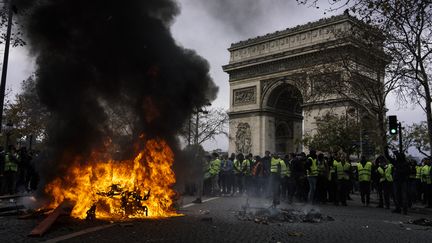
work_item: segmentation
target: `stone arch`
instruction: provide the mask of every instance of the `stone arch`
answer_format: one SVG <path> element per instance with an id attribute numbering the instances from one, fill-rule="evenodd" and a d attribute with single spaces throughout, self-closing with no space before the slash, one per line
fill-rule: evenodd
<path id="1" fill-rule="evenodd" d="M 301 151 L 301 146 L 298 142 L 302 140 L 303 133 L 303 129 L 302 125 L 303 121 L 302 109 L 303 103 L 303 96 L 299 89 L 288 80 L 283 78 L 267 86 L 263 94 L 261 106 L 263 111 L 266 111 L 269 117 L 275 121 L 270 129 L 274 131 L 273 146 L 276 152 L 288 153 Z"/>
<path id="2" fill-rule="evenodd" d="M 277 97 L 286 94 L 286 92 L 289 92 L 294 95 L 298 100 L 299 105 L 300 103 L 300 107 L 303 103 L 303 95 L 301 91 L 293 84 L 293 82 L 285 78 L 280 78 L 276 80 L 274 80 L 269 84 L 264 87 L 263 88 L 261 98 L 261 105 L 260 103 L 261 108 L 267 108 L 271 107 L 275 108 L 275 99 L 277 102 Z"/>

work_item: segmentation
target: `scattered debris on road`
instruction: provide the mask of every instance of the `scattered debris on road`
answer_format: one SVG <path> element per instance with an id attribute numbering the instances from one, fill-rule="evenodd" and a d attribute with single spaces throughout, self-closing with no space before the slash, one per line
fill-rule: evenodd
<path id="1" fill-rule="evenodd" d="M 199 213 L 202 215 L 206 215 L 210 214 L 210 211 L 208 210 L 199 210 Z"/>
<path id="2" fill-rule="evenodd" d="M 315 209 L 305 210 L 289 209 L 267 208 L 243 208 L 243 210 L 239 211 L 237 215 L 237 218 L 242 221 L 252 221 L 259 224 L 279 223 L 280 222 L 297 223 L 301 222 L 310 223 L 319 223 L 323 221 L 334 221 L 333 217 L 327 216 L 323 216 L 319 211 Z"/>
<path id="3" fill-rule="evenodd" d="M 432 221 L 425 218 L 422 218 L 414 220 L 410 220 L 406 223 L 411 224 L 423 226 L 432 226 Z"/>

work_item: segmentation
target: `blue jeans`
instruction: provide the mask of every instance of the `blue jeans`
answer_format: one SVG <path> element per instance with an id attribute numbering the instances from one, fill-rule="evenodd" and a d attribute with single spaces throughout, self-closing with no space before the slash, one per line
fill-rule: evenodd
<path id="1" fill-rule="evenodd" d="M 312 203 L 314 200 L 315 192 L 316 190 L 317 176 L 308 176 L 309 187 L 308 202 Z"/>

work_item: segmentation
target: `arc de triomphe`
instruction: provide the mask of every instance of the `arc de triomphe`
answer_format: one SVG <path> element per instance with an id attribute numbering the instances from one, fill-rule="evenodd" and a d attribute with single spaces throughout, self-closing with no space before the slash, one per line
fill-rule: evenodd
<path id="1" fill-rule="evenodd" d="M 338 55 L 346 52 L 355 53 L 357 62 L 362 63 L 367 62 L 368 56 L 363 47 L 355 41 L 348 41 L 342 33 L 350 33 L 352 37 L 356 34 L 354 30 L 368 26 L 357 19 L 345 13 L 341 15 L 335 16 L 292 28 L 232 44 L 230 48 L 230 60 L 228 65 L 223 66 L 223 70 L 229 74 L 230 93 L 229 128 L 229 152 L 253 153 L 255 155 L 263 155 L 266 150 L 273 152 L 299 152 L 304 150 L 301 140 L 306 133 L 313 133 L 316 128 L 316 122 L 315 118 L 330 111 L 340 114 L 346 111 L 350 104 L 345 98 L 329 96 L 325 99 L 311 101 L 307 98 L 309 93 L 318 92 L 321 84 L 345 77 L 343 70 L 333 71 L 320 80 L 321 75 L 316 75 L 316 70 L 321 69 Z M 357 35 L 356 40 L 363 38 Z"/>

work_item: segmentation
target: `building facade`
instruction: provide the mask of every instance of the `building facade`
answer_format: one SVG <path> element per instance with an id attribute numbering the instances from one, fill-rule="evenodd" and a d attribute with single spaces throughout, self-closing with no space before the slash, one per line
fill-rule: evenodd
<path id="1" fill-rule="evenodd" d="M 242 153 L 264 154 L 266 150 L 273 152 L 300 152 L 305 150 L 301 140 L 305 134 L 313 134 L 316 127 L 316 118 L 329 112 L 341 114 L 352 108 L 349 99 L 331 93 L 332 84 L 350 77 L 344 69 L 342 63 L 342 56 L 350 56 L 351 65 L 362 66 L 366 71 L 370 57 L 370 51 L 365 51 L 369 40 L 365 35 L 370 27 L 346 13 L 341 15 L 335 16 L 292 28 L 232 44 L 229 49 L 230 55 L 230 60 L 228 65 L 223 66 L 223 70 L 229 74 L 230 93 L 229 126 L 229 152 Z M 313 95 L 325 92 L 328 95 Z M 383 67 L 378 69 L 384 74 Z M 377 53 L 383 51 L 378 47 Z"/>

